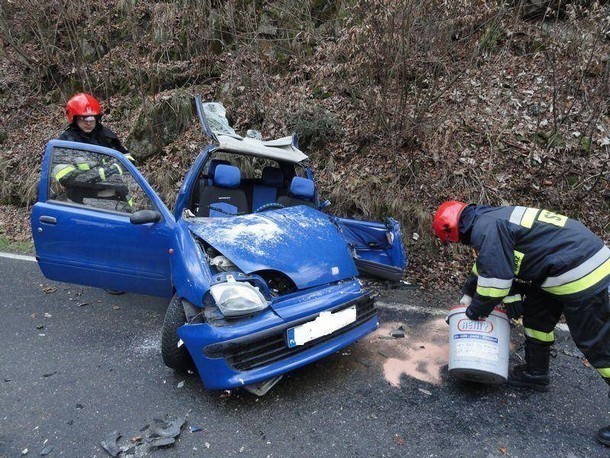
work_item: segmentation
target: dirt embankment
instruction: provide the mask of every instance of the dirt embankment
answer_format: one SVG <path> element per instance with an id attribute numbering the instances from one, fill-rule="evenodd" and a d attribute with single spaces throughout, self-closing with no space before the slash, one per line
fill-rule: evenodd
<path id="1" fill-rule="evenodd" d="M 106 113 L 104 119 L 132 148 L 145 175 L 170 205 L 188 166 L 205 141 L 186 101 L 195 94 L 223 102 L 238 132 L 257 127 L 267 139 L 297 130 L 304 150 L 309 154 L 323 195 L 332 201 L 332 212 L 374 220 L 390 215 L 400 220 L 411 259 L 409 279 L 430 286 L 459 284 L 472 255 L 466 248 L 439 249 L 429 231 L 432 212 L 445 198 L 492 204 L 514 203 L 543 207 L 581 219 L 606 240 L 610 240 L 609 66 L 608 5 L 590 2 L 426 2 L 408 0 L 320 1 L 135 2 L 128 0 L 101 2 L 51 0 L 40 4 L 25 0 L 0 6 L 0 172 L 0 237 L 29 241 L 27 207 L 35 201 L 42 148 L 66 126 L 61 107 L 73 92 L 90 91 L 102 100 Z"/>

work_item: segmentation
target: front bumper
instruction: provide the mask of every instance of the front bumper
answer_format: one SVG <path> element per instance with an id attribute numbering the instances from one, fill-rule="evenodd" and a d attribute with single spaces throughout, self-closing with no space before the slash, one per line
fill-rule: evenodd
<path id="1" fill-rule="evenodd" d="M 361 289 L 357 281 L 325 288 L 322 295 L 319 291 L 294 297 L 282 304 L 282 315 L 291 319 L 261 317 L 257 330 L 252 325 L 216 328 L 205 324 L 183 325 L 178 332 L 191 354 L 204 384 L 209 389 L 225 389 L 254 384 L 296 369 L 335 352 L 377 329 L 378 321 L 373 301 L 369 294 Z M 297 347 L 289 348 L 286 339 L 286 329 L 313 320 L 324 310 L 339 311 L 355 304 L 357 313 L 356 321 L 332 333 Z"/>

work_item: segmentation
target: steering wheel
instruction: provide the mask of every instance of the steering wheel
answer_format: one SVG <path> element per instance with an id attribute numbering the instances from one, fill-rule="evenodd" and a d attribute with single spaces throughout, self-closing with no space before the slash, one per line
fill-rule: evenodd
<path id="1" fill-rule="evenodd" d="M 278 209 L 285 208 L 285 206 L 281 204 L 277 203 L 269 203 L 261 206 L 254 211 L 254 213 L 256 213 L 266 211 L 272 209 Z"/>

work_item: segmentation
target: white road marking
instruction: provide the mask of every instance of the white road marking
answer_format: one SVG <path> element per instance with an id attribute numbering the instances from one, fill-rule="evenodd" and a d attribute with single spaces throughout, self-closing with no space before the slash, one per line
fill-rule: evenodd
<path id="1" fill-rule="evenodd" d="M 448 310 L 438 309 L 440 308 L 427 307 L 405 304 L 394 302 L 387 302 L 378 299 L 375 303 L 378 308 L 382 308 L 401 311 L 420 313 L 427 313 L 434 316 L 439 316 L 446 317 L 448 313 Z M 558 323 L 556 326 L 556 330 L 564 332 L 569 332 L 568 324 L 562 323 Z"/>
<path id="2" fill-rule="evenodd" d="M 19 260 L 30 261 L 36 262 L 36 258 L 32 256 L 22 255 L 10 253 L 0 252 L 0 257 Z"/>

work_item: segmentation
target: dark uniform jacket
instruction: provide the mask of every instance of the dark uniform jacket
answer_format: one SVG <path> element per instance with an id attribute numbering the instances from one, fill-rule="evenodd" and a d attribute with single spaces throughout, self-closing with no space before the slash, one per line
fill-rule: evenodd
<path id="1" fill-rule="evenodd" d="M 588 298 L 607 288 L 610 281 L 610 249 L 594 234 L 580 222 L 549 211 L 518 206 L 492 207 L 470 205 L 464 209 L 460 218 L 460 240 L 473 245 L 479 254 L 472 272 L 476 277 L 476 288 L 471 306 L 483 316 L 488 316 L 496 305 L 509 295 L 515 278 L 536 286 L 557 299 L 564 301 Z"/>
<path id="2" fill-rule="evenodd" d="M 94 130 L 89 135 L 72 123 L 58 138 L 60 140 L 72 141 L 102 146 L 114 149 L 126 155 L 129 154 L 128 150 L 123 146 L 114 132 L 100 123 L 98 122 Z"/>

